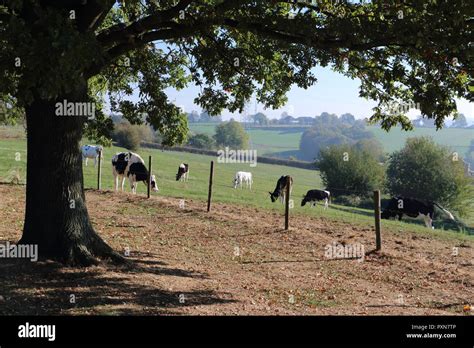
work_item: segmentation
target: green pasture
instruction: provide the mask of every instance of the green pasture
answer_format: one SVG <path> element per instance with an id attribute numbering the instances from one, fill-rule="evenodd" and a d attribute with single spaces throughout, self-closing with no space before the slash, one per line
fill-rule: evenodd
<path id="1" fill-rule="evenodd" d="M 152 156 L 153 173 L 156 175 L 160 191 L 151 193 L 155 196 L 161 196 L 202 201 L 204 206 L 207 198 L 210 161 L 215 160 L 215 171 L 213 191 L 213 201 L 218 202 L 257 207 L 281 212 L 283 227 L 283 205 L 278 202 L 272 203 L 269 197 L 268 191 L 273 191 L 277 180 L 281 175 L 291 175 L 294 179 L 293 197 L 295 206 L 291 209 L 291 216 L 302 214 L 369 227 L 373 225 L 373 211 L 364 209 L 333 204 L 325 211 L 320 204 L 316 207 L 300 206 L 302 196 L 308 189 L 323 188 L 318 171 L 276 165 L 262 164 L 252 167 L 248 164 L 239 164 L 217 163 L 217 159 L 209 156 L 179 152 L 144 149 L 137 151 L 148 164 L 148 155 Z M 21 183 L 25 183 L 26 169 L 26 141 L 22 139 L 0 139 L 0 182 L 10 182 L 12 173 L 17 171 Z M 383 220 L 383 227 L 397 231 L 415 230 L 421 233 L 436 233 L 448 238 L 471 238 L 462 234 L 443 231 L 428 231 L 419 223 L 409 223 Z M 125 149 L 115 147 L 105 149 L 102 167 L 102 189 L 113 190 L 113 178 L 111 164 L 111 159 L 114 154 Z M 254 181 L 252 191 L 232 188 L 232 180 L 235 172 L 240 170 L 253 172 Z M 97 169 L 93 165 L 93 161 L 89 160 L 89 165 L 84 167 L 84 184 L 86 188 L 97 188 Z M 181 162 L 189 163 L 190 167 L 189 182 L 177 182 L 174 177 Z M 146 186 L 140 182 L 137 191 L 139 195 L 146 195 Z M 129 184 L 126 180 L 125 191 L 130 191 Z"/>

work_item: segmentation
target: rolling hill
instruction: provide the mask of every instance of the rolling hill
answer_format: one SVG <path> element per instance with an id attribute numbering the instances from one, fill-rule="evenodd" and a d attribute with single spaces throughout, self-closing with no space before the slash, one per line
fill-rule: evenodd
<path id="1" fill-rule="evenodd" d="M 432 128 L 417 128 L 412 131 L 407 132 L 397 128 L 392 129 L 389 133 L 376 126 L 369 126 L 368 128 L 383 145 L 386 152 L 392 152 L 401 148 L 404 144 L 406 139 L 410 137 L 427 136 L 432 137 L 437 143 L 448 146 L 461 155 L 465 155 L 469 147 L 470 141 L 474 139 L 474 129 L 466 129 L 448 128 L 437 131 Z M 308 127 L 297 127 L 293 126 L 283 127 L 266 127 L 265 129 L 251 128 L 246 129 L 250 137 L 251 145 L 259 151 L 259 155 L 280 157 L 287 158 L 291 156 L 298 158 L 299 146 L 301 135 Z M 191 131 L 212 135 L 214 134 L 215 124 L 207 124 L 191 123 L 189 126 Z"/>

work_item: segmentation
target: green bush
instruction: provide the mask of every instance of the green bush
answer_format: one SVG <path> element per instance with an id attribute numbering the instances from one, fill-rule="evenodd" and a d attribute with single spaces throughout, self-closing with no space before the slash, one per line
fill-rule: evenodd
<path id="1" fill-rule="evenodd" d="M 465 174 L 463 160 L 447 147 L 436 144 L 431 138 L 426 137 L 408 138 L 405 145 L 401 150 L 392 153 L 387 170 L 386 191 L 392 195 L 398 195 L 420 199 L 434 201 L 457 212 L 462 216 L 473 210 L 474 195 L 471 181 Z"/>
<path id="2" fill-rule="evenodd" d="M 138 130 L 140 138 L 141 141 L 146 142 L 151 142 L 155 140 L 155 134 L 152 128 L 148 125 L 134 125 L 131 127 L 136 127 Z"/>
<path id="3" fill-rule="evenodd" d="M 218 146 L 227 146 L 234 149 L 248 149 L 249 136 L 245 131 L 240 123 L 233 120 L 219 124 L 216 128 L 214 138 Z"/>
<path id="4" fill-rule="evenodd" d="M 141 131 L 138 126 L 134 126 L 128 123 L 121 123 L 116 125 L 114 131 L 112 135 L 112 139 L 117 142 L 118 145 L 132 151 L 135 151 L 139 149 L 142 137 Z"/>
<path id="5" fill-rule="evenodd" d="M 363 139 L 358 141 L 354 146 L 357 150 L 364 151 L 371 154 L 371 156 L 378 160 L 377 161 L 381 162 L 385 162 L 387 158 L 386 157 L 382 143 L 377 139 L 375 138 L 372 138 L 368 139 Z"/>
<path id="6" fill-rule="evenodd" d="M 190 146 L 195 148 L 204 149 L 213 149 L 215 145 L 214 139 L 211 137 L 207 135 L 202 133 L 198 133 L 189 137 L 188 144 Z"/>
<path id="7" fill-rule="evenodd" d="M 378 163 L 377 159 L 370 153 L 356 149 L 348 145 L 334 145 L 320 151 L 320 158 L 316 164 L 319 168 L 322 181 L 333 197 L 344 195 L 354 195 L 362 197 L 370 197 L 374 190 L 382 188 L 384 176 L 384 167 Z"/>

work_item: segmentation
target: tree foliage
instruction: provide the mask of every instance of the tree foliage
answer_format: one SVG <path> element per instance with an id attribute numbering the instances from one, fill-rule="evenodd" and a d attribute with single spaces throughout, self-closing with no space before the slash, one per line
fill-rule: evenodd
<path id="1" fill-rule="evenodd" d="M 384 167 L 379 164 L 376 158 L 370 153 L 363 150 L 359 150 L 349 145 L 335 145 L 321 150 L 319 159 L 317 165 L 320 171 L 321 178 L 326 188 L 330 191 L 333 196 L 348 195 L 355 195 L 365 197 L 370 196 L 375 189 L 380 189 L 383 182 L 384 174 Z"/>
<path id="2" fill-rule="evenodd" d="M 452 209 L 463 215 L 473 210 L 474 194 L 471 180 L 466 177 L 463 161 L 457 154 L 446 147 L 437 144 L 429 137 L 408 138 L 405 147 L 390 156 L 389 164 L 387 169 L 386 188 L 391 195 L 398 195 L 425 200 L 434 201 Z"/>
<path id="3" fill-rule="evenodd" d="M 365 129 L 365 122 L 362 120 L 354 120 L 354 122 L 348 122 L 347 113 L 344 118 L 338 118 L 337 115 L 331 114 L 324 112 L 320 116 L 315 118 L 313 126 L 302 134 L 300 141 L 300 151 L 305 159 L 312 160 L 318 157 L 321 150 L 333 145 L 348 144 L 353 144 L 362 139 L 369 139 L 375 136 L 369 131 Z"/>
<path id="4" fill-rule="evenodd" d="M 25 118 L 24 113 L 22 109 L 16 106 L 15 100 L 9 95 L 0 95 L 0 125 L 15 125 L 19 123 L 24 123 Z"/>
<path id="5" fill-rule="evenodd" d="M 464 128 L 468 126 L 467 120 L 464 114 L 460 113 L 458 113 L 455 118 L 453 122 L 450 127 L 453 128 Z"/>
<path id="6" fill-rule="evenodd" d="M 124 122 L 116 125 L 112 135 L 112 139 L 117 142 L 118 145 L 125 148 L 129 150 L 135 151 L 139 149 L 142 141 L 149 142 L 154 140 L 154 135 L 150 129 L 150 128 L 144 125 L 132 125 L 126 122 Z"/>
<path id="7" fill-rule="evenodd" d="M 254 123 L 260 125 L 260 126 L 264 125 L 268 125 L 269 121 L 268 117 L 264 114 L 260 112 L 253 115 L 251 117 Z"/>
<path id="8" fill-rule="evenodd" d="M 383 145 L 378 139 L 374 137 L 374 138 L 361 139 L 354 144 L 354 148 L 361 151 L 368 153 L 379 162 L 385 162 L 386 158 L 386 154 L 385 154 Z"/>
<path id="9" fill-rule="evenodd" d="M 215 132 L 214 138 L 218 146 L 227 146 L 236 149 L 247 149 L 248 147 L 249 137 L 240 123 L 234 120 L 230 120 L 229 122 L 225 122 L 218 125 Z"/>
<path id="10" fill-rule="evenodd" d="M 293 84 L 305 89 L 317 81 L 313 66 L 328 66 L 349 77 L 361 79 L 360 95 L 378 102 L 371 119 L 387 129 L 399 123 L 407 130 L 412 126 L 405 114 L 390 114 L 385 107 L 390 103 L 416 103 L 425 117 L 434 119 L 438 128 L 456 109 L 455 96 L 473 99 L 467 87 L 472 80 L 472 35 L 473 7 L 471 1 L 453 0 L 398 2 L 374 1 L 370 2 L 214 0 L 163 0 L 159 1 L 69 0 L 57 2 L 49 0 L 3 0 L 0 5 L 0 42 L 0 67 L 4 74 L 0 82 L 0 95 L 11 95 L 19 107 L 24 107 L 36 99 L 56 99 L 88 83 L 89 101 L 102 105 L 108 96 L 113 112 L 120 111 L 132 123 L 143 122 L 142 117 L 164 135 L 164 144 L 182 143 L 187 129 L 186 116 L 166 97 L 165 89 L 171 87 L 180 89 L 192 82 L 202 88 L 195 101 L 212 115 L 217 115 L 225 108 L 231 111 L 242 111 L 245 104 L 253 94 L 266 107 L 281 107 L 286 101 L 285 95 Z M 107 135 L 106 127 L 96 122 L 89 127 L 97 127 L 96 136 Z M 139 101 L 130 97 L 135 89 L 139 89 Z"/>
<path id="11" fill-rule="evenodd" d="M 188 144 L 190 146 L 195 148 L 204 149 L 210 149 L 214 148 L 215 144 L 215 143 L 214 139 L 206 134 L 202 133 L 198 133 L 189 137 Z"/>

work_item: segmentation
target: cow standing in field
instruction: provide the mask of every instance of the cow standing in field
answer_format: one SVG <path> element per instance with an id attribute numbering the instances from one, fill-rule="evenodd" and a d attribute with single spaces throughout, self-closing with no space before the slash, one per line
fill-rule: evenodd
<path id="1" fill-rule="evenodd" d="M 84 145 L 81 149 L 83 162 L 85 159 L 85 164 L 87 167 L 89 158 L 94 159 L 94 167 L 96 167 L 99 156 L 100 155 L 102 159 L 103 146 Z"/>
<path id="2" fill-rule="evenodd" d="M 318 200 L 319 201 L 324 201 L 324 209 L 328 208 L 330 196 L 330 192 L 325 190 L 319 190 L 313 189 L 315 190 L 309 190 L 303 198 L 301 205 L 302 206 L 309 202 L 311 206 L 315 206 Z"/>
<path id="3" fill-rule="evenodd" d="M 132 193 L 136 193 L 137 182 L 143 181 L 147 186 L 149 173 L 142 158 L 138 154 L 131 152 L 123 153 L 117 153 L 112 159 L 113 172 L 116 192 L 118 189 L 119 177 L 121 180 L 121 190 L 124 191 L 124 185 L 125 177 L 129 178 Z M 159 191 L 155 176 L 151 175 L 150 185 L 152 190 Z"/>
<path id="4" fill-rule="evenodd" d="M 244 182 L 246 186 L 246 188 L 252 189 L 252 185 L 253 181 L 251 172 L 248 172 L 238 171 L 235 175 L 233 182 L 234 188 L 235 190 L 239 185 L 242 190 L 243 187 Z"/>
<path id="5" fill-rule="evenodd" d="M 290 188 L 290 196 L 291 194 L 293 184 L 293 180 L 292 177 L 287 175 L 288 176 L 281 176 L 278 180 L 274 192 L 269 192 L 270 196 L 272 202 L 275 202 L 279 197 L 282 204 L 283 203 L 284 203 L 286 197 L 287 185 L 290 185 L 289 190 Z"/>
<path id="6" fill-rule="evenodd" d="M 181 163 L 179 166 L 178 171 L 176 175 L 176 181 L 188 181 L 189 171 L 189 165 L 185 163 Z"/>
<path id="7" fill-rule="evenodd" d="M 395 197 L 390 200 L 388 204 L 381 214 L 381 218 L 387 219 L 398 216 L 399 221 L 401 221 L 403 214 L 413 218 L 423 218 L 425 222 L 426 227 L 433 228 L 432 223 L 434 215 L 435 206 L 444 211 L 451 220 L 455 220 L 453 215 L 447 210 L 436 203 L 431 201 L 427 202 L 411 198 Z"/>

